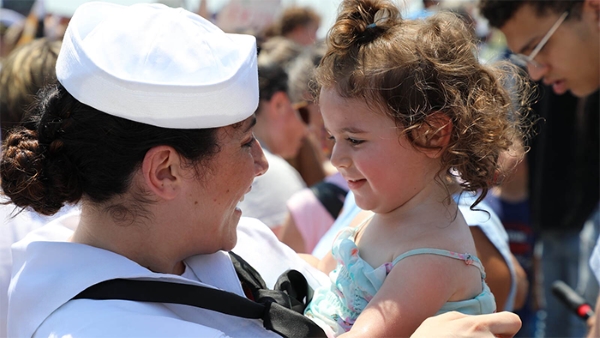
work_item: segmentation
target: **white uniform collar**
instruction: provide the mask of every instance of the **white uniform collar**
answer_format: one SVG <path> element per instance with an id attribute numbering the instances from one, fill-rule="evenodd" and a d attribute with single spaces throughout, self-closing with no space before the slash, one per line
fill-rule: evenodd
<path id="1" fill-rule="evenodd" d="M 155 273 L 124 257 L 113 252 L 82 244 L 66 242 L 73 233 L 72 226 L 78 219 L 78 214 L 70 214 L 56 220 L 29 234 L 21 241 L 13 245 L 13 276 L 9 289 L 9 311 L 8 316 L 9 332 L 18 336 L 28 337 L 33 335 L 41 323 L 53 312 L 89 286 L 105 280 L 117 278 L 160 280 L 217 287 L 244 296 L 228 253 L 218 252 L 214 254 L 194 256 L 186 261 L 203 283 L 197 283 L 176 275 Z M 15 323 L 11 318 L 23 318 L 22 314 L 30 312 L 33 307 L 36 311 L 27 316 L 26 322 Z M 18 332 L 11 329 L 12 324 L 19 328 Z M 54 290 L 50 294 L 47 290 Z"/>

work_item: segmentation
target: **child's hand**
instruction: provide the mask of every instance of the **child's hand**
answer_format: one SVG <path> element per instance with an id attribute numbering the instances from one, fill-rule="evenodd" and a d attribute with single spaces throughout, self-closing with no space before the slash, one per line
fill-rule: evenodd
<path id="1" fill-rule="evenodd" d="M 521 322 L 518 316 L 510 312 L 505 312 L 483 315 L 471 315 L 471 316 L 456 312 L 450 312 L 437 316 L 431 317 L 424 321 L 410 338 L 444 337 L 453 338 L 465 337 L 474 338 L 484 337 L 488 338 L 497 337 L 507 338 L 512 337 L 516 334 L 521 327 Z"/>

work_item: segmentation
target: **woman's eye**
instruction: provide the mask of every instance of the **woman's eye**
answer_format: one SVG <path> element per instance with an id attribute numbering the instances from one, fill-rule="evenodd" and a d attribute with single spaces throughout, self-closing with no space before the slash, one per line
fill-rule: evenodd
<path id="1" fill-rule="evenodd" d="M 332 135 L 328 135 L 327 138 L 329 140 L 331 140 L 335 142 L 335 137 Z"/>
<path id="2" fill-rule="evenodd" d="M 257 139 L 253 136 L 249 141 L 243 144 L 243 147 L 251 147 L 256 140 Z"/>

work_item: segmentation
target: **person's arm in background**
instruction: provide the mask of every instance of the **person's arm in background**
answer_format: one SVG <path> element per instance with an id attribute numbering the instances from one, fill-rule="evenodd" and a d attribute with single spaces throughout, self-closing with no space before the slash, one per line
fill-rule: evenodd
<path id="1" fill-rule="evenodd" d="M 307 186 L 311 186 L 323 180 L 327 175 L 324 168 L 324 164 L 326 160 L 325 156 L 319 148 L 318 141 L 310 134 L 303 139 L 301 148 L 300 148 L 296 157 L 287 160 L 301 175 Z"/>
<path id="2" fill-rule="evenodd" d="M 482 315 L 467 315 L 456 312 L 449 312 L 438 316 L 427 318 L 411 336 L 411 338 L 428 338 L 432 337 L 441 338 L 507 338 L 512 337 L 518 332 L 521 327 L 521 322 L 518 316 L 513 313 L 504 311 L 504 312 Z"/>
<path id="3" fill-rule="evenodd" d="M 278 236 L 279 240 L 287 245 L 299 254 L 306 253 L 305 243 L 304 238 L 298 228 L 293 217 L 289 211 L 280 230 Z"/>
<path id="4" fill-rule="evenodd" d="M 527 277 L 527 274 L 514 255 L 511 255 L 512 261 L 515 268 L 516 275 L 517 279 L 517 286 L 515 298 L 514 303 L 514 309 L 517 310 L 521 309 L 525 305 L 528 295 L 529 285 L 529 281 Z"/>
<path id="5" fill-rule="evenodd" d="M 485 280 L 495 298 L 497 307 L 497 311 L 503 310 L 510 293 L 511 283 L 511 276 L 510 271 L 506 262 L 500 253 L 480 228 L 476 226 L 469 226 L 476 245 L 477 255 L 484 267 L 486 272 L 486 278 Z"/>
<path id="6" fill-rule="evenodd" d="M 197 13 L 199 15 L 204 18 L 208 20 L 211 20 L 211 16 L 208 10 L 208 0 L 201 0 L 199 6 Z"/>
<path id="7" fill-rule="evenodd" d="M 587 320 L 588 330 L 587 338 L 595 338 L 600 337 L 600 328 L 598 327 L 598 323 L 600 323 L 600 296 L 597 298 L 595 310 L 595 315 L 591 317 Z"/>

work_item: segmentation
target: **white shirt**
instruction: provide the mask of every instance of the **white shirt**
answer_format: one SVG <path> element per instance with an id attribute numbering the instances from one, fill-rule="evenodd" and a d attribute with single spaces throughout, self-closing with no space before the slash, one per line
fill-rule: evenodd
<path id="1" fill-rule="evenodd" d="M 41 227 L 53 219 L 57 218 L 73 208 L 71 207 L 66 207 L 53 216 L 43 216 L 29 210 L 25 210 L 19 213 L 13 204 L 5 205 L 0 204 L 0 337 L 7 337 L 7 318 L 8 298 L 7 294 L 11 277 L 12 258 L 11 249 L 11 245 L 21 240 L 30 232 Z"/>
<path id="2" fill-rule="evenodd" d="M 271 228 L 277 227 L 283 224 L 285 218 L 288 212 L 286 204 L 287 200 L 295 193 L 306 187 L 306 185 L 298 172 L 289 163 L 279 156 L 272 154 L 267 150 L 262 149 L 269 164 L 269 168 L 266 173 L 255 178 L 250 192 L 245 195 L 244 199 L 238 206 L 242 211 L 245 217 L 257 218 Z"/>
<path id="3" fill-rule="evenodd" d="M 13 246 L 14 274 L 9 291 L 9 337 L 54 337 L 59 336 L 82 337 L 100 336 L 179 337 L 277 337 L 275 333 L 265 330 L 261 321 L 230 316 L 212 311 L 184 305 L 134 302 L 117 300 L 99 301 L 84 299 L 70 301 L 72 297 L 89 286 L 104 280 L 118 278 L 161 280 L 214 287 L 243 296 L 243 292 L 228 254 L 220 251 L 210 255 L 200 255 L 187 258 L 185 262 L 202 283 L 175 275 L 155 273 L 124 257 L 113 252 L 77 243 L 67 242 L 79 220 L 79 214 L 75 213 L 59 219 L 27 235 L 25 239 Z M 278 242 L 270 230 L 257 220 L 242 217 L 238 229 L 238 244 L 234 251 L 244 258 L 262 274 L 268 285 L 274 285 L 274 277 L 289 268 L 296 268 L 305 275 L 312 286 L 316 287 L 328 277 L 302 261 L 292 250 Z"/>

